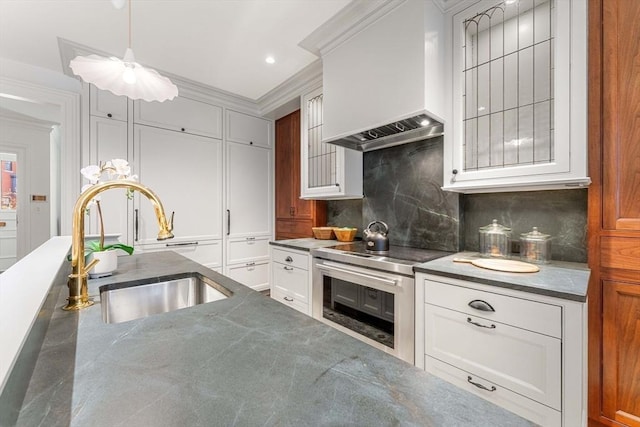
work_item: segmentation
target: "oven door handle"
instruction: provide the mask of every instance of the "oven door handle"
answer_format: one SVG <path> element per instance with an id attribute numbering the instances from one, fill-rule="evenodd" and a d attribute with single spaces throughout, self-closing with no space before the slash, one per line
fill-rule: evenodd
<path id="1" fill-rule="evenodd" d="M 321 270 L 332 271 L 357 276 L 368 280 L 372 280 L 380 282 L 386 285 L 397 286 L 398 280 L 385 278 L 379 276 L 367 274 L 356 272 L 352 270 L 340 268 L 323 264 L 318 264 L 317 268 Z"/>

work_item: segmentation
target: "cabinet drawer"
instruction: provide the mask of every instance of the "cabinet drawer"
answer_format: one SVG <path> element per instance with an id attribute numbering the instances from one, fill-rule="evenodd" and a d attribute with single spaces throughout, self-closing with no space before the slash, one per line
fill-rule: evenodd
<path id="1" fill-rule="evenodd" d="M 291 266 L 278 263 L 273 263 L 273 282 L 271 288 L 276 290 L 281 293 L 293 298 L 297 301 L 308 304 L 309 300 L 309 275 L 308 271 L 297 268 Z"/>
<path id="2" fill-rule="evenodd" d="M 269 262 L 256 263 L 254 262 L 249 262 L 244 264 L 231 266 L 227 267 L 225 275 L 233 279 L 246 286 L 256 290 L 265 290 L 269 288 Z"/>
<path id="3" fill-rule="evenodd" d="M 562 322 L 561 307 L 519 298 L 502 295 L 487 291 L 482 291 L 455 285 L 428 280 L 425 280 L 425 302 L 431 304 L 521 328 L 559 338 L 561 338 Z M 473 308 L 469 304 L 473 301 L 487 302 L 496 311 L 485 311 Z"/>
<path id="4" fill-rule="evenodd" d="M 311 314 L 309 307 L 309 304 L 302 302 L 295 298 L 272 287 L 271 294 L 270 293 L 271 298 L 305 314 L 310 316 Z"/>
<path id="5" fill-rule="evenodd" d="M 141 249 L 143 253 L 171 250 L 205 266 L 211 268 L 220 267 L 222 264 L 222 245 L 220 241 L 215 241 L 201 242 L 195 241 L 193 242 L 171 243 L 165 243 L 145 246 Z"/>
<path id="6" fill-rule="evenodd" d="M 541 426 L 550 427 L 560 427 L 562 422 L 561 412 L 553 409 L 522 396 L 512 391 L 492 383 L 481 377 L 476 376 L 433 358 L 425 356 L 425 370 L 459 387 L 491 402 L 512 412 Z M 471 382 L 478 384 L 474 386 Z M 486 390 L 480 387 L 486 387 Z M 495 386 L 495 390 L 491 389 Z"/>
<path id="7" fill-rule="evenodd" d="M 227 139 L 236 142 L 264 147 L 268 148 L 272 145 L 271 141 L 272 137 L 272 122 L 268 120 L 229 110 L 227 111 Z"/>
<path id="8" fill-rule="evenodd" d="M 491 381 L 496 384 L 558 410 L 561 410 L 561 340 L 533 332 L 436 306 L 426 304 L 425 311 L 425 354 Z"/>
<path id="9" fill-rule="evenodd" d="M 308 270 L 309 258 L 310 255 L 307 253 L 302 253 L 289 250 L 281 249 L 277 249 L 272 246 L 272 261 L 286 265 L 289 265 L 304 270 Z"/>
<path id="10" fill-rule="evenodd" d="M 261 260 L 267 260 L 269 256 L 269 240 L 265 237 L 262 238 L 248 237 L 233 240 L 229 240 L 227 248 L 227 263 L 230 264 Z"/>
<path id="11" fill-rule="evenodd" d="M 161 103 L 136 101 L 134 105 L 134 123 L 147 125 L 182 132 L 210 137 L 220 139 L 222 138 L 222 108 L 209 104 L 180 96 L 169 102 L 165 102 Z"/>

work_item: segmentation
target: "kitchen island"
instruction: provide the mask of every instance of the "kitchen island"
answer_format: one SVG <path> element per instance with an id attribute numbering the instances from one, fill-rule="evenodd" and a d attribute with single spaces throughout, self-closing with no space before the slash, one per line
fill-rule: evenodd
<path id="1" fill-rule="evenodd" d="M 89 280 L 89 291 L 96 302 L 94 306 L 79 312 L 54 311 L 17 420 L 19 426 L 48 425 L 99 426 L 252 425 L 341 425 L 370 426 L 377 425 L 454 426 L 527 426 L 532 424 L 498 407 L 264 296 L 175 253 L 163 252 L 120 258 L 120 268 L 111 278 Z M 178 273 L 199 273 L 214 280 L 234 293 L 228 299 L 116 324 L 102 323 L 98 286 Z M 62 306 L 67 296 L 65 282 L 53 284 L 57 288 L 57 307 Z"/>

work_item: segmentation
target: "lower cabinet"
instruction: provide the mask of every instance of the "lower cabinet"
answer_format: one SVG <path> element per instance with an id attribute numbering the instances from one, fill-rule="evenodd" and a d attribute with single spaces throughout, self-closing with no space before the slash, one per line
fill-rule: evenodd
<path id="1" fill-rule="evenodd" d="M 310 316 L 311 314 L 311 284 L 310 271 L 311 257 L 309 253 L 297 250 L 276 248 L 271 246 L 271 280 L 270 297 L 299 311 Z"/>
<path id="2" fill-rule="evenodd" d="M 146 245 L 139 250 L 143 253 L 155 252 L 171 250 L 205 266 L 216 270 L 222 267 L 222 240 L 213 240 L 211 241 L 173 242 L 168 241 L 164 243 L 160 243 L 153 245 Z"/>
<path id="3" fill-rule="evenodd" d="M 452 383 L 540 425 L 551 427 L 586 425 L 586 341 L 585 336 L 586 304 L 582 303 L 483 285 L 460 280 L 419 273 L 416 277 L 416 365 Z"/>
<path id="4" fill-rule="evenodd" d="M 265 261 L 250 261 L 245 263 L 233 265 L 228 265 L 225 269 L 225 275 L 234 280 L 257 291 L 261 291 L 269 289 L 269 263 L 266 259 Z"/>

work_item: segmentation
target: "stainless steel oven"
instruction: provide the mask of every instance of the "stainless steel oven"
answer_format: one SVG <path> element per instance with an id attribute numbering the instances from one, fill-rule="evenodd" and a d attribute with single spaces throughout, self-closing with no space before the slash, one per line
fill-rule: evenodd
<path id="1" fill-rule="evenodd" d="M 360 242 L 349 245 L 341 245 L 329 248 L 315 249 L 310 252 L 313 256 L 312 313 L 313 317 L 369 344 L 410 363 L 414 364 L 415 293 L 413 265 L 449 254 L 445 252 L 397 247 L 391 247 L 388 255 L 368 254 Z"/>

